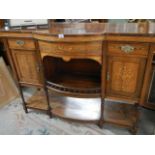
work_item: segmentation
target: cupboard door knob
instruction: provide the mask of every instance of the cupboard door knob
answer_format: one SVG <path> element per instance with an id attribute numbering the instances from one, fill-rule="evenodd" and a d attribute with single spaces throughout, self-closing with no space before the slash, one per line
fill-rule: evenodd
<path id="1" fill-rule="evenodd" d="M 110 79 L 110 75 L 108 71 L 107 73 L 107 81 L 111 80 Z"/>
<path id="2" fill-rule="evenodd" d="M 36 69 L 39 74 L 40 70 L 40 65 L 38 64 L 37 63 L 36 68 Z"/>
<path id="3" fill-rule="evenodd" d="M 132 53 L 135 49 L 133 46 L 129 45 L 123 45 L 119 47 L 122 49 L 120 50 L 126 53 Z"/>
<path id="4" fill-rule="evenodd" d="M 17 44 L 21 46 L 22 46 L 26 43 L 25 42 L 21 40 L 17 40 L 16 43 Z"/>

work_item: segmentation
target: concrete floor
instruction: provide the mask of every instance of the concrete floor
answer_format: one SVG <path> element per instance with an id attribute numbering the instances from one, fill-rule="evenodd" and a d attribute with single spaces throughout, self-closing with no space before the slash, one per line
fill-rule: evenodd
<path id="1" fill-rule="evenodd" d="M 140 107 L 140 108 L 139 112 L 140 111 L 139 123 L 138 127 L 139 125 L 138 133 L 136 134 L 141 135 L 155 135 L 155 111 Z M 128 135 L 132 134 L 128 131 L 128 129 L 118 126 L 110 124 L 104 124 L 104 129 L 108 129 L 109 130 L 117 135 Z M 24 92 L 28 92 L 28 93 L 32 94 L 36 91 L 34 89 L 28 88 L 29 89 L 25 88 L 24 87 Z"/>

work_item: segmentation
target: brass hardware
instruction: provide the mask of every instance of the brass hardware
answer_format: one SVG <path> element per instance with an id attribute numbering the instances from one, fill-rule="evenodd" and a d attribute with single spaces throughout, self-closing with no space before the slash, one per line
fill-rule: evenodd
<path id="1" fill-rule="evenodd" d="M 110 75 L 108 71 L 107 73 L 107 81 L 111 80 L 110 79 Z"/>
<path id="2" fill-rule="evenodd" d="M 133 46 L 127 45 L 123 45 L 120 47 L 123 52 L 128 53 L 132 53 L 133 52 L 135 48 Z"/>
<path id="3" fill-rule="evenodd" d="M 21 46 L 22 46 L 26 43 L 25 42 L 21 40 L 17 40 L 16 43 L 17 44 Z"/>
<path id="4" fill-rule="evenodd" d="M 58 46 L 58 49 L 61 50 L 69 50 L 69 51 L 73 49 L 72 47 L 69 47 L 65 49 L 63 46 Z"/>
<path id="5" fill-rule="evenodd" d="M 38 64 L 36 64 L 36 69 L 39 74 L 40 71 L 40 65 Z"/>
<path id="6" fill-rule="evenodd" d="M 59 50 L 63 50 L 63 47 L 59 46 L 58 47 Z"/>

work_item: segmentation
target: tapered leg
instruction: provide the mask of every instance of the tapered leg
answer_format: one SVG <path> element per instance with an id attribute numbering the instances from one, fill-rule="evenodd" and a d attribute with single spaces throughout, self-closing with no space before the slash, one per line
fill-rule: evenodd
<path id="1" fill-rule="evenodd" d="M 21 86 L 19 86 L 19 89 L 21 97 L 23 102 L 22 101 L 24 111 L 26 112 L 24 113 L 28 113 L 28 108 L 27 110 L 26 104 L 23 93 Z"/>
<path id="2" fill-rule="evenodd" d="M 103 98 L 101 98 L 101 110 L 100 119 L 98 123 L 98 125 L 101 129 L 103 127 L 104 119 L 104 102 L 105 102 Z"/>
<path id="3" fill-rule="evenodd" d="M 50 118 L 52 118 L 52 110 L 51 112 L 52 109 L 50 105 L 50 102 L 48 90 L 49 89 L 45 88 L 45 93 L 48 107 L 48 111 L 47 112 Z"/>

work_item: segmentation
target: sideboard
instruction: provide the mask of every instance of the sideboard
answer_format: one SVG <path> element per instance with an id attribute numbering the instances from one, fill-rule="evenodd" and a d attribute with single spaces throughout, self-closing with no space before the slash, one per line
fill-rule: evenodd
<path id="1" fill-rule="evenodd" d="M 0 29 L 0 37 L 5 47 L 9 61 L 19 88 L 23 102 L 23 107 L 27 113 L 29 108 L 42 110 L 48 113 L 51 117 L 55 115 L 63 118 L 67 118 L 77 120 L 94 121 L 98 122 L 101 127 L 104 122 L 111 122 L 117 124 L 128 126 L 131 126 L 131 122 L 134 121 L 132 128 L 134 131 L 137 121 L 134 117 L 138 118 L 138 112 L 131 113 L 132 105 L 134 105 L 138 110 L 138 106 L 142 106 L 148 108 L 155 109 L 155 103 L 148 102 L 148 95 L 150 87 L 154 57 L 155 57 L 155 25 L 151 24 L 146 28 L 139 27 L 138 24 L 120 24 L 90 23 L 82 23 L 78 24 L 53 24 L 52 27 L 47 30 L 15 30 L 11 29 L 7 31 Z M 65 96 L 84 98 L 97 98 L 101 99 L 101 104 L 95 100 L 94 105 L 91 103 L 84 106 L 88 106 L 88 110 L 80 113 L 77 105 L 73 108 L 74 110 L 69 113 L 64 105 L 69 106 L 69 102 L 58 108 L 52 108 L 50 101 L 52 97 L 49 94 L 54 92 Z M 33 96 L 29 103 L 25 101 L 21 86 L 36 87 L 40 94 L 37 94 Z M 100 109 L 97 115 L 89 112 L 91 106 L 96 106 Z M 109 114 L 110 121 L 106 121 L 106 114 L 108 110 L 116 110 L 116 112 Z M 105 100 L 119 101 L 121 104 L 113 104 L 110 102 L 105 105 Z M 44 93 L 40 90 L 44 90 L 45 94 L 39 102 L 38 98 Z M 126 112 L 121 112 L 121 109 L 126 110 Z M 119 115 L 119 114 L 122 114 L 123 121 Z M 79 111 L 76 111 L 76 106 Z"/>

